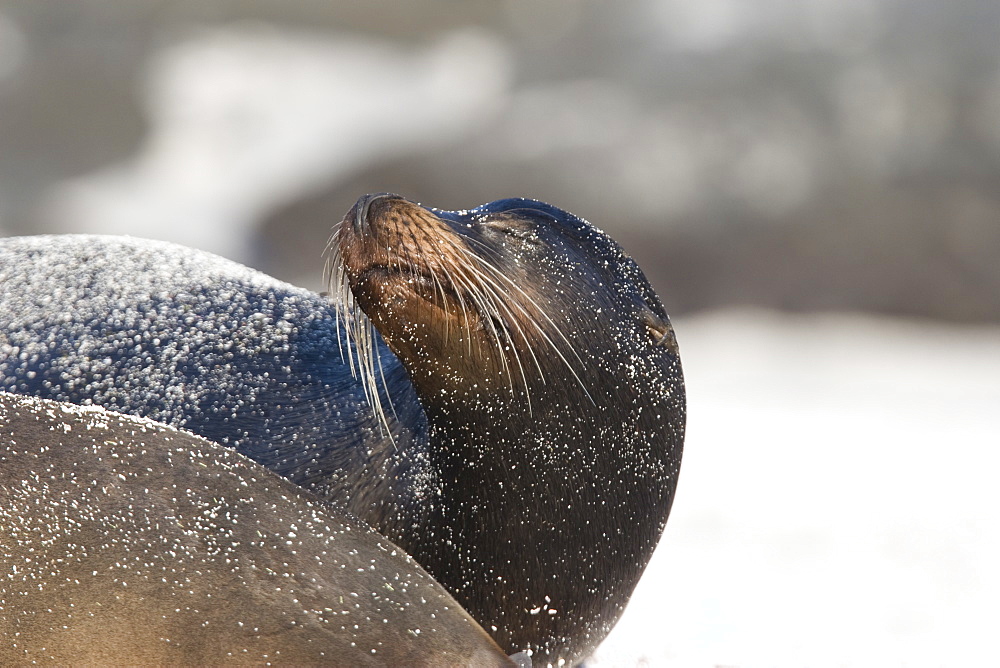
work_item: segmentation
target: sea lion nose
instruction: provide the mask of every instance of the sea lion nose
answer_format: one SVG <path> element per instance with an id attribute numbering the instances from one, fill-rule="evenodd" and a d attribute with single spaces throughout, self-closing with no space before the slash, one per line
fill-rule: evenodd
<path id="1" fill-rule="evenodd" d="M 358 233 L 363 233 L 367 226 L 368 217 L 371 205 L 378 201 L 388 199 L 403 199 L 402 197 L 393 193 L 381 192 L 379 193 L 367 194 L 359 198 L 354 208 L 355 214 L 353 220 L 354 231 Z"/>

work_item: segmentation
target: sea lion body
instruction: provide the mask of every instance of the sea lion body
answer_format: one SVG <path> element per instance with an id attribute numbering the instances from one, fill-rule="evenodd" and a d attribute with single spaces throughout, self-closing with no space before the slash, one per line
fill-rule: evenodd
<path id="1" fill-rule="evenodd" d="M 422 511 L 413 497 L 430 477 L 417 451 L 426 446 L 426 421 L 404 370 L 387 348 L 382 351 L 385 384 L 397 399 L 391 438 L 376 419 L 344 356 L 349 345 L 340 331 L 334 306 L 326 298 L 213 255 L 168 243 L 119 237 L 83 235 L 41 236 L 0 239 L 0 390 L 86 405 L 97 405 L 183 428 L 235 449 L 388 533 L 399 515 L 408 523 Z"/>
<path id="2" fill-rule="evenodd" d="M 575 663 L 585 658 L 614 626 L 654 549 L 669 513 L 680 464 L 685 412 L 683 379 L 675 340 L 664 308 L 635 263 L 606 235 L 574 215 L 534 200 L 504 200 L 460 213 L 429 209 L 388 194 L 363 197 L 333 233 L 330 264 L 338 299 L 328 300 L 200 252 L 152 242 L 92 237 L 0 240 L 0 280 L 11 286 L 0 307 L 0 389 L 80 403 L 94 403 L 178 425 L 224 443 L 344 507 L 401 546 L 432 574 L 508 652 L 531 649 L 538 663 Z"/>
<path id="3" fill-rule="evenodd" d="M 3 665 L 44 664 L 163 665 L 277 664 L 288 665 L 513 665 L 490 638 L 434 579 L 389 541 L 362 524 L 334 512 L 309 493 L 228 448 L 150 420 L 35 398 L 0 393 L 0 612 L 0 661 Z"/>

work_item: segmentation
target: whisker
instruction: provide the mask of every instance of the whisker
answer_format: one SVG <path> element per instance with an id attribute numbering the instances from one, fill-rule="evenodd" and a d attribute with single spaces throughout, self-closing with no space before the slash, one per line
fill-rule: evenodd
<path id="1" fill-rule="evenodd" d="M 503 339 L 495 321 L 500 319 L 500 313 L 494 301 L 493 295 L 488 291 L 479 290 L 479 285 L 468 280 L 463 271 L 459 270 L 463 283 L 462 288 L 469 293 L 470 297 L 482 315 L 485 322 L 484 329 L 488 329 L 497 343 L 497 352 L 499 356 L 503 371 L 507 375 L 509 388 L 513 394 L 513 378 L 512 373 L 503 344 Z M 529 396 L 529 414 L 531 413 L 530 398 Z M 471 340 L 471 332 L 469 334 Z"/>
<path id="2" fill-rule="evenodd" d="M 462 294 L 463 290 L 453 290 L 454 294 L 458 301 L 463 314 L 464 329 L 466 333 L 466 339 L 468 354 L 472 355 L 472 341 L 469 318 L 469 312 Z M 456 286 L 456 282 L 450 273 L 447 266 L 448 262 L 440 262 L 440 268 L 444 273 L 444 277 L 450 285 Z M 432 275 L 433 273 L 433 267 L 430 266 Z"/>
<path id="3" fill-rule="evenodd" d="M 346 268 L 339 245 L 343 220 L 335 225 L 325 251 L 327 257 L 324 267 L 324 278 L 329 286 L 330 294 L 337 296 L 334 310 L 338 344 L 341 360 L 346 362 L 353 378 L 359 381 L 364 397 L 371 407 L 380 431 L 395 445 L 393 435 L 379 394 L 375 371 L 377 365 L 383 388 L 388 389 L 381 357 L 375 344 L 376 339 L 374 326 L 366 314 L 358 307 L 350 286 Z M 387 390 L 385 396 L 392 414 L 397 415 Z M 354 354 L 350 354 L 352 338 Z M 347 349 L 346 356 L 344 350 L 345 345 Z"/>
<path id="4" fill-rule="evenodd" d="M 477 261 L 455 266 L 461 268 L 460 274 L 469 281 L 467 289 L 473 294 L 481 294 L 485 304 L 482 309 L 485 315 L 510 323 L 525 343 L 543 384 L 545 380 L 544 371 L 531 343 L 521 325 L 520 320 L 503 297 L 498 292 L 499 286 L 486 275 Z M 529 415 L 533 413 L 531 402 L 531 393 L 525 369 L 516 345 L 512 345 L 511 350 L 515 357 L 525 390 L 528 403 Z M 498 344 L 498 351 L 509 375 L 510 369 L 499 333 L 494 329 Z M 537 329 L 537 325 L 528 311 L 515 302 L 528 321 L 533 323 Z M 456 243 L 452 242 L 453 246 L 464 252 L 464 256 L 478 259 L 467 249 L 458 247 Z M 506 312 L 507 318 L 500 313 L 500 307 Z M 473 273 L 473 279 L 467 276 L 466 271 Z M 513 391 L 512 380 L 508 387 Z"/>
<path id="5" fill-rule="evenodd" d="M 498 301 L 510 313 L 506 306 L 489 285 L 478 280 L 479 276 L 471 278 L 466 275 L 466 269 L 470 269 L 478 274 L 480 270 L 473 266 L 456 266 L 456 269 L 463 280 L 463 289 L 467 291 L 473 299 L 497 342 L 497 347 L 504 369 L 508 375 L 510 388 L 513 392 L 513 380 L 510 367 L 503 346 L 503 340 L 493 320 L 508 320 L 503 318 L 497 305 Z M 520 359 L 516 347 L 512 348 L 521 370 L 522 380 L 526 380 L 523 367 L 520 363 Z M 514 319 L 510 319 L 514 326 L 520 329 L 520 325 Z M 530 397 L 529 399 L 529 412 L 530 410 Z"/>
<path id="6" fill-rule="evenodd" d="M 579 363 L 583 366 L 583 362 L 572 343 L 565 336 L 556 324 L 530 295 L 526 292 L 512 279 L 490 263 L 483 257 L 466 248 L 450 240 L 451 246 L 460 252 L 478 262 L 479 266 L 487 270 L 492 277 L 487 275 L 485 271 L 479 275 L 496 289 L 502 291 L 503 287 L 496 281 L 503 281 L 519 293 L 534 308 L 535 314 L 530 313 L 515 299 L 513 303 L 527 318 L 541 337 L 545 340 L 562 361 L 591 401 L 597 405 L 589 391 L 572 365 L 552 339 L 532 316 L 539 315 L 548 322 L 552 330 L 562 340 Z"/>

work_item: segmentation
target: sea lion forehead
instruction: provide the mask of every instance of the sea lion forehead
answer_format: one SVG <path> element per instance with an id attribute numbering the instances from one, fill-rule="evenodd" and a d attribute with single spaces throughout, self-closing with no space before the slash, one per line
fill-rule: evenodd
<path id="1" fill-rule="evenodd" d="M 598 227 L 586 220 L 568 211 L 542 201 L 525 198 L 506 198 L 489 203 L 465 212 L 475 220 L 486 222 L 494 220 L 512 224 L 516 221 L 525 226 L 532 226 L 540 233 L 549 233 L 551 242 L 570 243 L 579 247 L 585 256 L 592 256 L 595 250 L 599 255 L 618 261 L 624 260 L 627 256 L 616 242 Z"/>
<path id="2" fill-rule="evenodd" d="M 474 215 L 480 215 L 507 212 L 518 212 L 543 214 L 559 219 L 570 217 L 577 218 L 568 212 L 545 202 L 529 198 L 521 198 L 504 198 L 470 209 L 467 213 Z"/>

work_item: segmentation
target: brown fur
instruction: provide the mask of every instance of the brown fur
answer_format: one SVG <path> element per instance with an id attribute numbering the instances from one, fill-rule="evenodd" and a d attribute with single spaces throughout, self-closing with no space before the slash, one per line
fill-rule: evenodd
<path id="1" fill-rule="evenodd" d="M 359 523 L 339 515 L 296 486 L 234 452 L 193 435 L 146 420 L 44 400 L 0 393 L 0 606 L 0 664 L 206 665 L 210 664 L 474 666 L 512 664 L 474 620 L 423 569 L 390 542 Z"/>

